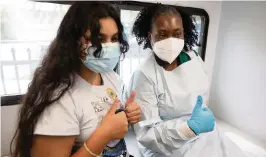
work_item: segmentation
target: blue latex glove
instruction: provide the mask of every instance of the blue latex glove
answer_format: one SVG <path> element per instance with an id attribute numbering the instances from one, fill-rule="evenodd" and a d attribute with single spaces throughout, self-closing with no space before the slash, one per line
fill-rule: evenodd
<path id="1" fill-rule="evenodd" d="M 208 108 L 202 108 L 203 101 L 201 96 L 198 96 L 196 105 L 195 106 L 192 113 L 191 117 L 187 122 L 188 126 L 193 130 L 196 135 L 198 135 L 201 133 L 209 132 L 213 131 L 215 124 L 215 118 L 212 111 Z"/>

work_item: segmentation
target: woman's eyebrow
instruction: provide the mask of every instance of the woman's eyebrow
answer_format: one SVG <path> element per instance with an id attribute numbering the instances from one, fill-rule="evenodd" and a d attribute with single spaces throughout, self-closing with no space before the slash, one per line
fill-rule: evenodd
<path id="1" fill-rule="evenodd" d="M 169 32 L 165 29 L 158 29 L 158 32 L 161 33 L 166 33 Z"/>

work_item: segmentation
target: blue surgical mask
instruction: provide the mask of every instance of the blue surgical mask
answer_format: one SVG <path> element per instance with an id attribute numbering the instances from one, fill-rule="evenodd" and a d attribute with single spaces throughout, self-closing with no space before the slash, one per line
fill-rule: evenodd
<path id="1" fill-rule="evenodd" d="M 97 73 L 104 73 L 113 71 L 113 70 L 117 64 L 120 58 L 121 52 L 119 43 L 103 43 L 102 45 L 102 49 L 100 53 L 100 57 L 98 58 L 94 57 L 93 53 L 94 53 L 97 48 L 93 47 L 90 47 L 85 50 L 86 54 L 87 52 L 86 60 L 82 60 L 83 64 L 88 68 L 93 71 Z"/>

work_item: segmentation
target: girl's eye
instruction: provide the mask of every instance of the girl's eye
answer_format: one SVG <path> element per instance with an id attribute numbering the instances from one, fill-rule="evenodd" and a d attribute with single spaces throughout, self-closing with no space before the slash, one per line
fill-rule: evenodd
<path id="1" fill-rule="evenodd" d="M 118 42 L 118 37 L 116 36 L 117 37 L 113 37 L 111 41 L 114 42 Z"/>

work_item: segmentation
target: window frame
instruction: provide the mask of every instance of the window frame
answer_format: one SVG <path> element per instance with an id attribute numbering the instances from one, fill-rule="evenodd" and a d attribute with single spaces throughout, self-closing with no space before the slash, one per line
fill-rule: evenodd
<path id="1" fill-rule="evenodd" d="M 203 9 L 197 8 L 188 7 L 171 5 L 178 9 L 182 10 L 182 11 L 191 15 L 193 15 L 204 16 L 206 20 L 205 23 L 201 29 L 201 32 L 203 32 L 202 37 L 202 43 L 200 43 L 201 49 L 201 56 L 204 62 L 205 60 L 206 52 L 207 40 L 209 25 L 209 16 L 207 12 Z M 130 10 L 134 10 L 138 11 L 142 9 L 144 7 L 146 7 L 153 4 L 153 3 L 142 2 L 132 1 L 108 1 L 112 4 L 117 6 L 119 10 L 119 15 L 121 11 L 121 9 Z M 1 106 L 9 106 L 21 104 L 21 101 L 23 97 L 25 94 L 21 94 L 23 95 L 7 95 L 1 96 Z M 41 1 L 33 0 L 31 1 L 42 3 L 48 3 L 63 4 L 67 4 L 71 5 L 74 1 Z M 116 72 L 119 72 L 120 68 L 119 63 L 118 66 L 116 68 Z"/>

